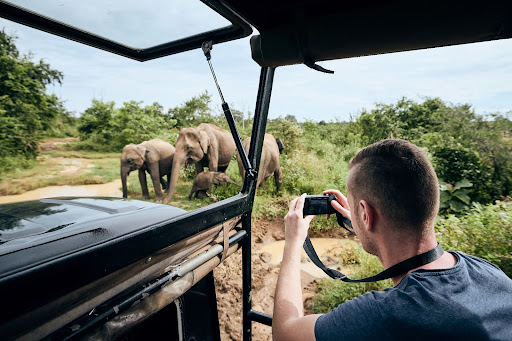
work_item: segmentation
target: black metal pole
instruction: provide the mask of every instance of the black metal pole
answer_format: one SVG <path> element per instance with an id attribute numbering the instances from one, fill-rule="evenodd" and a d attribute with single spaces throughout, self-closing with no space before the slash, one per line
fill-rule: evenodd
<path id="1" fill-rule="evenodd" d="M 223 102 L 222 105 L 223 110 L 229 126 L 239 154 L 240 158 L 245 169 L 251 178 L 256 178 L 256 173 L 248 158 L 247 154 L 245 150 L 237 127 L 232 114 L 228 105 L 226 102 Z"/>
<path id="2" fill-rule="evenodd" d="M 275 68 L 267 67 L 261 67 L 259 86 L 253 123 L 249 153 L 249 161 L 253 168 L 258 172 L 267 120 L 268 112 L 272 89 Z M 256 179 L 251 180 L 247 173 L 242 192 L 243 193 L 250 193 L 251 204 L 254 199 L 256 188 Z"/>
<path id="3" fill-rule="evenodd" d="M 272 88 L 273 79 L 275 68 L 263 67 L 260 74 L 260 80 L 253 125 L 249 158 L 252 166 L 258 171 L 259 165 L 266 126 Z M 242 226 L 248 235 L 242 242 L 243 292 L 243 341 L 250 341 L 252 338 L 252 320 L 251 311 L 252 305 L 251 278 L 252 274 L 251 267 L 251 222 L 252 210 L 244 214 L 242 218 Z M 250 201 L 252 206 L 256 189 L 257 179 L 251 179 L 248 173 L 244 182 L 243 193 L 249 192 Z"/>

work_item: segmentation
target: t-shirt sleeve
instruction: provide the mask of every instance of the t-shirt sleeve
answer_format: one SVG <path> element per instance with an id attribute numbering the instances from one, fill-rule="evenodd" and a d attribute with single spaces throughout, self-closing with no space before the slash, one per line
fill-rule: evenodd
<path id="1" fill-rule="evenodd" d="M 379 307 L 382 302 L 375 297 L 376 292 L 369 292 L 354 299 L 345 302 L 330 312 L 319 317 L 316 322 L 315 327 L 315 336 L 317 341 L 342 340 L 375 340 L 383 338 L 385 331 L 385 326 Z"/>

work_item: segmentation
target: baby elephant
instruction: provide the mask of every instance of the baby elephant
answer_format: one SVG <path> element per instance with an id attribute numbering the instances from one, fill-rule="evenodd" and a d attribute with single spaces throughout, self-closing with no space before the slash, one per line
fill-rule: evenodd
<path id="1" fill-rule="evenodd" d="M 189 201 L 195 193 L 195 198 L 197 198 L 199 193 L 203 191 L 205 192 L 213 186 L 211 185 L 233 184 L 237 186 L 242 187 L 242 186 L 236 183 L 230 179 L 226 173 L 220 172 L 200 172 L 196 177 L 193 184 L 192 188 L 188 197 Z"/>

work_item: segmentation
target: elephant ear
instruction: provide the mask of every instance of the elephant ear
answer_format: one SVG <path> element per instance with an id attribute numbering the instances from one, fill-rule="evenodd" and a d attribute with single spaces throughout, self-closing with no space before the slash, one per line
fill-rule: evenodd
<path id="1" fill-rule="evenodd" d="M 204 154 L 207 154 L 209 145 L 210 145 L 210 140 L 206 132 L 202 131 L 200 131 L 199 134 L 199 142 L 202 150 Z"/>
<path id="2" fill-rule="evenodd" d="M 142 159 L 145 160 L 146 158 L 146 154 L 149 153 L 149 149 L 148 151 L 145 146 L 141 145 L 137 145 L 137 152 Z"/>
<path id="3" fill-rule="evenodd" d="M 217 173 L 214 173 L 213 178 L 214 181 L 212 182 L 215 184 L 222 184 L 227 182 L 226 178 L 227 176 L 223 173 L 219 172 L 215 172 Z"/>

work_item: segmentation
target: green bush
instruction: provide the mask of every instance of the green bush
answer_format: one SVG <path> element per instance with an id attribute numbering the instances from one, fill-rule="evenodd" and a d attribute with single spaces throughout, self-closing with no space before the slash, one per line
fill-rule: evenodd
<path id="1" fill-rule="evenodd" d="M 176 120 L 172 119 L 168 116 L 162 113 L 162 108 L 158 103 L 148 106 L 142 107 L 140 102 L 131 101 L 124 103 L 123 107 L 116 109 L 114 102 L 104 102 L 97 100 L 93 100 L 91 107 L 86 110 L 80 118 L 78 129 L 84 147 L 102 151 L 121 151 L 124 146 L 130 143 L 138 144 L 144 141 L 150 140 L 154 138 L 161 138 L 165 140 L 175 140 L 175 134 L 172 133 L 172 128 L 176 125 Z"/>
<path id="2" fill-rule="evenodd" d="M 479 257 L 483 258 L 497 265 L 510 277 L 512 276 L 512 201 L 509 200 L 505 201 L 499 201 L 495 204 L 481 205 L 476 202 L 467 214 L 463 216 L 449 215 L 445 217 L 440 217 L 436 224 L 436 232 L 438 240 L 443 248 L 459 251 Z"/>
<path id="3" fill-rule="evenodd" d="M 490 181 L 489 177 L 489 173 L 485 166 L 481 161 L 478 155 L 473 151 L 460 146 L 450 147 L 452 146 L 444 146 L 438 147 L 433 150 L 433 165 L 440 180 L 448 184 L 454 185 L 461 182 L 462 180 L 466 180 L 472 184 L 472 189 L 468 193 L 471 201 L 488 202 L 491 200 L 486 190 L 486 184 Z"/>
<path id="4" fill-rule="evenodd" d="M 465 212 L 469 209 L 469 207 L 471 200 L 469 196 L 471 192 L 471 188 L 474 185 L 465 178 L 454 185 L 442 183 L 440 183 L 440 211 L 444 213 L 456 213 L 454 214 Z"/>

